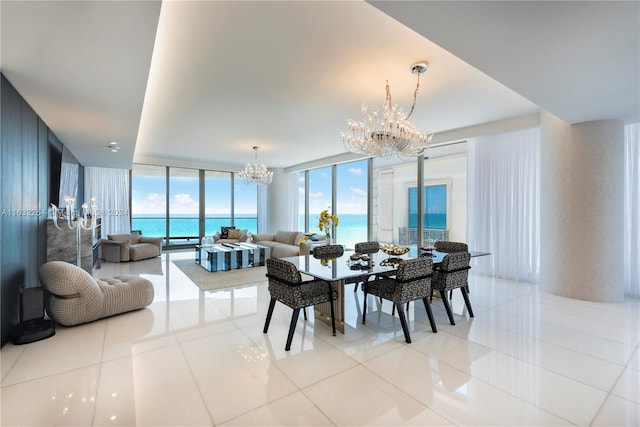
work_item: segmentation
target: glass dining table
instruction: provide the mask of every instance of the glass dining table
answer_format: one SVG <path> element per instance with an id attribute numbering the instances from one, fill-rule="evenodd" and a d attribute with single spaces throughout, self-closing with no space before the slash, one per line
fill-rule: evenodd
<path id="1" fill-rule="evenodd" d="M 361 277 L 391 272 L 397 269 L 397 265 L 401 260 L 413 258 L 420 256 L 431 256 L 435 265 L 441 262 L 446 253 L 433 250 L 428 252 L 423 249 L 418 249 L 415 245 L 410 247 L 410 251 L 402 255 L 390 255 L 381 251 L 374 254 L 369 254 L 363 259 L 354 260 L 351 256 L 356 253 L 352 250 L 347 250 L 341 257 L 329 259 L 317 259 L 311 255 L 283 258 L 295 265 L 301 273 L 333 283 L 339 297 L 333 302 L 336 322 L 336 329 L 344 334 L 345 328 L 345 303 L 344 292 L 345 284 L 353 282 Z M 315 318 L 321 320 L 330 325 L 330 302 L 315 305 Z M 470 252 L 472 258 L 490 254 L 487 252 Z"/>

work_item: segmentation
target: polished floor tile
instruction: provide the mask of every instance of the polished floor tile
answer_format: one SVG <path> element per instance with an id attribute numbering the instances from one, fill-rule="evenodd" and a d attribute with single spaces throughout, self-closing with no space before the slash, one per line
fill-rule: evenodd
<path id="1" fill-rule="evenodd" d="M 315 320 L 312 309 L 306 321 L 299 316 L 290 352 L 284 350 L 292 310 L 277 303 L 268 333 L 262 333 L 269 299 L 266 282 L 209 292 L 200 291 L 171 260 L 193 258 L 193 251 L 165 252 L 160 258 L 130 263 L 104 263 L 97 275 L 139 274 L 154 283 L 155 301 L 145 309 L 74 327 L 58 327 L 53 338 L 21 346 L 6 344 L 2 349 L 1 425 L 5 426 L 222 426 L 352 426 L 359 425 L 474 426 L 499 425 L 554 426 L 563 425 L 640 426 L 640 300 L 630 300 L 617 304 L 587 302 L 546 294 L 535 285 L 481 276 L 470 275 L 471 301 L 476 317 L 470 319 L 459 291 L 453 294 L 452 304 L 456 325 L 450 325 L 441 300 L 431 302 L 439 333 L 431 332 L 423 304 L 412 302 L 407 313 L 412 342 L 406 345 L 397 315 L 392 315 L 391 304 L 368 300 L 366 324 L 362 325 L 363 293 L 349 285 L 345 293 L 345 334 L 332 335 L 330 326 Z"/>

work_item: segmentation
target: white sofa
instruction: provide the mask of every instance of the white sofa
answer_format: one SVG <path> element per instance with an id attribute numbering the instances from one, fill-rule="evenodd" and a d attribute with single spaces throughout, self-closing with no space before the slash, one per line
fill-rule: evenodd
<path id="1" fill-rule="evenodd" d="M 271 248 L 271 257 L 280 258 L 303 255 L 309 255 L 313 247 L 317 245 L 325 245 L 325 236 L 319 235 L 313 235 L 313 237 L 297 231 L 284 231 L 280 230 L 273 234 L 259 234 L 253 235 L 253 243 Z"/>
<path id="2" fill-rule="evenodd" d="M 296 231 L 284 231 L 280 230 L 273 234 L 256 234 L 252 235 L 252 242 L 256 244 L 270 248 L 270 256 L 276 258 L 280 258 L 310 254 L 312 247 L 319 245 L 323 245 L 327 242 L 325 236 L 311 233 L 307 234 Z M 235 243 L 246 242 L 248 238 L 247 230 L 239 230 L 239 233 L 233 232 L 224 239 L 221 232 L 217 233 L 213 236 L 213 243 Z"/>

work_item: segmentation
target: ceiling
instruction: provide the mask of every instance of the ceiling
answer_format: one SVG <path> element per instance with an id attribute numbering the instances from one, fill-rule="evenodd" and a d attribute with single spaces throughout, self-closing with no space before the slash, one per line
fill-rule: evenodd
<path id="1" fill-rule="evenodd" d="M 421 2 L 299 1 L 295 2 L 153 1 L 17 2 L 1 0 L 1 71 L 84 166 L 128 168 L 132 162 L 186 165 L 234 170 L 253 158 L 252 146 L 260 146 L 259 159 L 270 167 L 287 167 L 345 153 L 340 136 L 349 118 L 358 119 L 361 104 L 382 105 L 385 81 L 389 80 L 393 101 L 409 110 L 416 81 L 409 71 L 414 62 L 427 59 L 431 67 L 421 78 L 416 108 L 411 120 L 421 129 L 436 133 L 529 114 L 544 109 L 571 123 L 603 119 L 618 119 L 629 123 L 640 121 L 640 2 L 521 2 Z M 118 142 L 121 151 L 112 154 L 106 147 L 110 141 Z"/>

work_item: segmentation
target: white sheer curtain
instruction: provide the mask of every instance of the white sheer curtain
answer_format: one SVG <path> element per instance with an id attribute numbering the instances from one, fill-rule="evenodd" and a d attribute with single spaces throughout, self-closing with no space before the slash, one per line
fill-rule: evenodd
<path id="1" fill-rule="evenodd" d="M 540 254 L 539 228 L 540 220 L 540 128 L 532 128 L 518 131 L 472 138 L 468 143 L 468 211 L 467 238 L 470 250 L 485 250 L 491 252 L 491 256 L 480 258 L 474 267 L 476 273 L 514 280 L 533 282 L 539 282 Z"/>
<path id="2" fill-rule="evenodd" d="M 299 177 L 298 173 L 289 173 L 288 176 L 288 214 L 287 224 L 288 230 L 294 230 L 305 231 L 303 230 L 299 230 L 299 202 L 300 198 L 299 193 Z"/>
<path id="3" fill-rule="evenodd" d="M 625 236 L 624 243 L 624 261 L 625 295 L 635 297 L 640 297 L 640 171 L 640 123 L 625 125 L 625 171 L 624 232 Z"/>
<path id="4" fill-rule="evenodd" d="M 79 207 L 81 203 L 78 196 L 79 165 L 70 163 L 62 162 L 61 166 L 60 179 L 59 202 L 60 206 L 64 206 L 63 203 L 65 196 L 70 196 L 76 199 L 76 207 Z"/>
<path id="5" fill-rule="evenodd" d="M 129 170 L 125 169 L 102 168 L 96 167 L 85 167 L 85 200 L 90 200 L 91 197 L 95 197 L 97 206 L 102 222 L 101 232 L 102 238 L 106 238 L 107 234 L 122 234 L 131 232 L 130 220 L 129 201 Z"/>
<path id="6" fill-rule="evenodd" d="M 267 194 L 268 189 L 266 185 L 257 185 L 257 195 L 258 199 L 257 204 L 258 228 L 257 233 L 266 233 L 268 229 L 268 223 Z"/>

